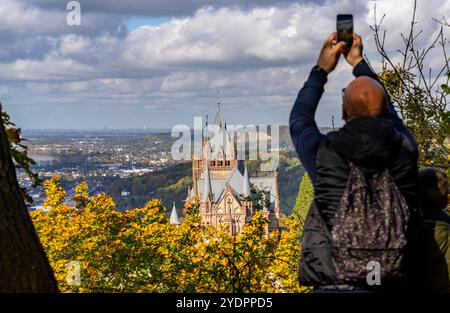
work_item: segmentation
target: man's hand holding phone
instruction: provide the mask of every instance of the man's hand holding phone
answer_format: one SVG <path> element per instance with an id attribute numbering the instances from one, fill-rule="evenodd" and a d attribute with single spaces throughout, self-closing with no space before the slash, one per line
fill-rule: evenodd
<path id="1" fill-rule="evenodd" d="M 327 73 L 329 73 L 334 70 L 339 60 L 340 55 L 344 52 L 345 42 L 341 41 L 342 42 L 337 43 L 337 34 L 338 33 L 334 32 L 326 39 L 320 53 L 317 63 L 317 65 L 321 68 Z"/>
<path id="2" fill-rule="evenodd" d="M 343 53 L 345 57 L 347 62 L 353 67 L 357 65 L 362 61 L 363 57 L 363 47 L 362 40 L 360 36 L 354 33 L 353 34 L 353 44 L 351 48 L 352 49 L 345 49 Z"/>

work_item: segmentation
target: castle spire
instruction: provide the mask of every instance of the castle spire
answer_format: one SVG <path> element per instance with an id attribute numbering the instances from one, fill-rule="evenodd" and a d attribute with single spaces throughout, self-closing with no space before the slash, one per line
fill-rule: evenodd
<path id="1" fill-rule="evenodd" d="M 209 138 L 208 127 L 208 115 L 206 115 L 206 119 L 204 132 L 202 132 L 202 141 L 204 138 L 207 139 Z"/>
<path id="2" fill-rule="evenodd" d="M 243 185 L 243 196 L 246 197 L 250 196 L 250 192 L 251 188 L 250 187 L 250 183 L 247 168 L 246 164 L 245 166 L 244 174 Z"/>
<path id="3" fill-rule="evenodd" d="M 176 209 L 175 202 L 173 202 L 173 206 L 172 211 L 170 217 L 170 223 L 172 224 L 179 225 L 180 223 L 178 217 L 178 215 Z"/>
<path id="4" fill-rule="evenodd" d="M 217 110 L 214 122 L 214 124 L 222 128 L 223 124 L 223 121 L 221 115 L 221 104 L 220 97 L 220 93 L 218 90 L 217 95 Z"/>
<path id="5" fill-rule="evenodd" d="M 220 91 L 217 91 L 217 105 L 218 107 L 217 109 L 220 113 L 220 104 L 221 106 L 220 97 Z"/>
<path id="6" fill-rule="evenodd" d="M 208 160 L 205 160 L 206 165 L 205 170 L 204 177 L 204 181 L 202 197 L 202 201 L 205 202 L 207 201 L 208 197 L 211 197 L 212 199 L 212 189 L 210 177 L 209 173 Z"/>

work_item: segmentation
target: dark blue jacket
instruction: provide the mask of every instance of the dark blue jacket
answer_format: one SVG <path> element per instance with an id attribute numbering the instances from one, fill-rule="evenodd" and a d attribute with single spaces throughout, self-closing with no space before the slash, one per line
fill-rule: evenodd
<path id="1" fill-rule="evenodd" d="M 291 137 L 295 148 L 306 171 L 309 175 L 314 185 L 316 180 L 316 166 L 315 164 L 318 145 L 326 135 L 320 133 L 315 120 L 315 114 L 317 106 L 324 91 L 324 87 L 327 81 L 327 76 L 325 72 L 321 71 L 311 71 L 308 79 L 299 93 L 291 112 L 289 121 Z M 401 121 L 393 107 L 392 103 L 388 97 L 388 106 L 389 116 L 392 120 L 396 129 L 407 138 L 413 147 L 417 155 L 417 146 L 413 137 Z M 354 68 L 353 73 L 355 77 L 364 76 L 368 76 L 375 79 L 381 83 L 377 76 L 364 60 Z"/>

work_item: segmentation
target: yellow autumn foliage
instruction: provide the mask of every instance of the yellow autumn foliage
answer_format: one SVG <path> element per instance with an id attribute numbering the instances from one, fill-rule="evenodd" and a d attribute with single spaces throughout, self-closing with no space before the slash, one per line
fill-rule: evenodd
<path id="1" fill-rule="evenodd" d="M 300 256 L 300 247 L 297 239 L 298 222 L 288 220 L 287 230 L 266 235 L 264 229 L 268 221 L 261 212 L 257 212 L 240 234 L 231 235 L 225 230 L 202 225 L 198 211 L 198 203 L 191 203 L 185 206 L 185 216 L 180 225 L 171 225 L 165 215 L 166 210 L 160 200 L 152 199 L 145 207 L 119 212 L 112 198 L 104 194 L 88 197 L 86 182 L 76 188 L 76 208 L 64 204 L 65 191 L 61 187 L 58 176 L 45 183 L 46 203 L 49 212 L 37 211 L 31 213 L 32 219 L 55 274 L 60 290 L 66 292 L 304 292 L 309 290 L 300 286 L 297 279 L 297 262 Z M 75 260 L 79 267 L 79 281 L 73 281 L 74 269 L 72 265 Z"/>

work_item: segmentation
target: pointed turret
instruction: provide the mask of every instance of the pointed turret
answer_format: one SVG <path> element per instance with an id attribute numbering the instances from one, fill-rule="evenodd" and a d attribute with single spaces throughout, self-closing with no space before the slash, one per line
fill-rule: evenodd
<path id="1" fill-rule="evenodd" d="M 189 186 L 187 189 L 187 199 L 186 197 L 185 202 L 190 202 L 191 200 L 191 189 Z"/>
<path id="2" fill-rule="evenodd" d="M 206 119 L 204 131 L 202 133 L 202 141 L 209 138 L 209 130 L 208 128 L 209 124 L 208 119 L 208 115 L 206 115 Z"/>
<path id="3" fill-rule="evenodd" d="M 170 223 L 172 224 L 179 225 L 180 223 L 176 209 L 175 202 L 173 202 L 173 206 L 172 211 L 170 217 Z"/>
<path id="4" fill-rule="evenodd" d="M 204 178 L 204 182 L 202 196 L 202 202 L 206 202 L 208 199 L 208 197 L 211 197 L 212 200 L 212 189 L 210 177 L 209 172 L 208 161 L 205 161 L 206 164 L 205 169 Z"/>
<path id="5" fill-rule="evenodd" d="M 249 177 L 247 169 L 247 166 L 245 165 L 243 180 L 243 187 L 242 192 L 243 190 L 243 196 L 246 197 L 250 196 L 250 191 L 251 189 L 250 184 Z"/>
<path id="6" fill-rule="evenodd" d="M 221 128 L 225 127 L 224 126 L 223 120 L 221 116 L 221 104 L 219 96 L 219 91 L 218 93 L 217 106 L 217 110 L 214 122 L 214 124 L 220 127 Z"/>
<path id="7" fill-rule="evenodd" d="M 212 148 L 209 139 L 209 137 L 205 142 L 202 149 L 202 159 L 206 160 L 204 161 L 211 160 L 212 156 Z"/>

